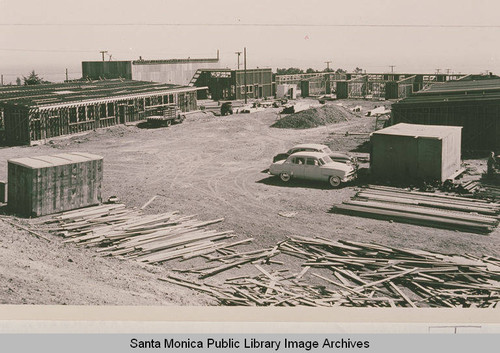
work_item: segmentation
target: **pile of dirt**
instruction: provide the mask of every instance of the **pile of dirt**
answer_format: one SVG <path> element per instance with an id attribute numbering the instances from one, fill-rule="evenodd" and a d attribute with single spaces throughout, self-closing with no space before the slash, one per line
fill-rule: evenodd
<path id="1" fill-rule="evenodd" d="M 318 127 L 318 126 L 350 120 L 354 116 L 342 107 L 331 105 L 323 105 L 325 106 L 310 109 L 286 116 L 280 119 L 270 127 L 282 128 L 304 129 Z"/>

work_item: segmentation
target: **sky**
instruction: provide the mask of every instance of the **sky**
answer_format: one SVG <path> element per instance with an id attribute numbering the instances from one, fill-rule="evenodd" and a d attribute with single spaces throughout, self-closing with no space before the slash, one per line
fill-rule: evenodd
<path id="1" fill-rule="evenodd" d="M 369 72 L 390 72 L 392 64 L 395 72 L 416 73 L 434 73 L 438 68 L 441 72 L 474 73 L 490 71 L 500 75 L 500 23 L 499 18 L 500 2 L 493 0 L 457 1 L 443 0 L 396 1 L 382 0 L 311 0 L 305 1 L 287 0 L 214 0 L 210 1 L 190 0 L 177 1 L 165 0 L 43 0 L 0 0 L 0 74 L 4 74 L 4 83 L 12 82 L 34 70 L 45 79 L 62 82 L 67 67 L 70 78 L 81 78 L 81 61 L 101 59 L 100 50 L 107 50 L 106 60 L 158 59 L 215 57 L 219 48 L 222 67 L 236 68 L 237 52 L 246 47 L 248 67 L 291 67 L 323 69 L 330 60 L 330 67 L 352 71 L 357 66 Z"/>

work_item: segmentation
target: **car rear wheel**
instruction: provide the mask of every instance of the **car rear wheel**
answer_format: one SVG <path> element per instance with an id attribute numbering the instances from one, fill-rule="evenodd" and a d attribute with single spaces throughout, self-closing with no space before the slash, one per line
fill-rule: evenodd
<path id="1" fill-rule="evenodd" d="M 329 179 L 329 182 L 332 187 L 339 187 L 341 183 L 341 179 L 339 177 L 335 176 L 331 176 Z"/>
<path id="2" fill-rule="evenodd" d="M 291 178 L 290 174 L 283 172 L 284 173 L 280 173 L 280 179 L 284 182 L 288 182 Z"/>

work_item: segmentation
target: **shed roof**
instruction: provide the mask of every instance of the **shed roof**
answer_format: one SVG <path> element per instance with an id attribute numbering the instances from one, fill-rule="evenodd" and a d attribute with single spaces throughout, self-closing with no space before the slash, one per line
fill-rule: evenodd
<path id="1" fill-rule="evenodd" d="M 191 91 L 203 88 L 174 85 L 169 84 L 140 81 L 113 79 L 115 80 L 93 81 L 81 81 L 66 83 L 33 85 L 31 86 L 6 86 L 0 87 L 0 103 L 7 103 L 23 105 L 32 107 L 37 106 L 42 107 L 58 104 L 70 103 L 93 100 L 98 100 L 121 97 L 147 95 L 148 94 L 152 95 L 160 93 L 167 93 L 170 91 Z"/>
<path id="2" fill-rule="evenodd" d="M 77 152 L 70 153 L 65 153 L 47 156 L 28 157 L 16 158 L 8 160 L 8 164 L 15 164 L 23 166 L 32 169 L 37 169 L 58 166 L 71 164 L 85 162 L 93 160 L 102 160 L 103 157 L 96 155 L 87 153 Z"/>
<path id="3" fill-rule="evenodd" d="M 416 137 L 437 138 L 441 138 L 449 135 L 458 131 L 461 131 L 462 127 L 452 126 L 432 125 L 410 124 L 404 123 L 400 123 L 374 132 L 373 135 L 386 135 L 403 136 Z"/>

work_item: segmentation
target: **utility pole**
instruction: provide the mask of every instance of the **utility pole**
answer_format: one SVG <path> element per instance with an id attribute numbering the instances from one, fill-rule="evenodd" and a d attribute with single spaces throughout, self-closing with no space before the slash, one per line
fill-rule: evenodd
<path id="1" fill-rule="evenodd" d="M 102 55 L 102 59 L 103 63 L 105 60 L 105 56 L 104 55 L 109 52 L 107 51 L 100 51 L 100 52 Z"/>
<path id="2" fill-rule="evenodd" d="M 389 65 L 389 66 L 391 69 L 391 73 L 394 73 L 394 69 L 395 65 Z"/>
<path id="3" fill-rule="evenodd" d="M 242 52 L 241 51 L 238 51 L 234 53 L 237 54 L 238 61 L 237 62 L 237 67 L 239 71 L 240 67 L 240 56 Z"/>
<path id="4" fill-rule="evenodd" d="M 2 84 L 0 84 L 2 87 L 4 82 L 3 79 L 3 75 L 2 73 L 0 83 Z"/>
<path id="5" fill-rule="evenodd" d="M 245 104 L 247 104 L 247 66 L 246 51 L 246 47 L 244 47 L 244 92 Z"/>
<path id="6" fill-rule="evenodd" d="M 65 72 L 66 82 L 68 82 L 68 70 L 66 67 Z"/>
<path id="7" fill-rule="evenodd" d="M 331 61 L 327 61 L 325 62 L 327 65 L 327 72 L 331 71 L 330 70 L 330 68 L 329 64 L 333 62 Z"/>
<path id="8" fill-rule="evenodd" d="M 439 74 L 440 73 L 440 69 L 436 69 L 436 74 Z"/>

